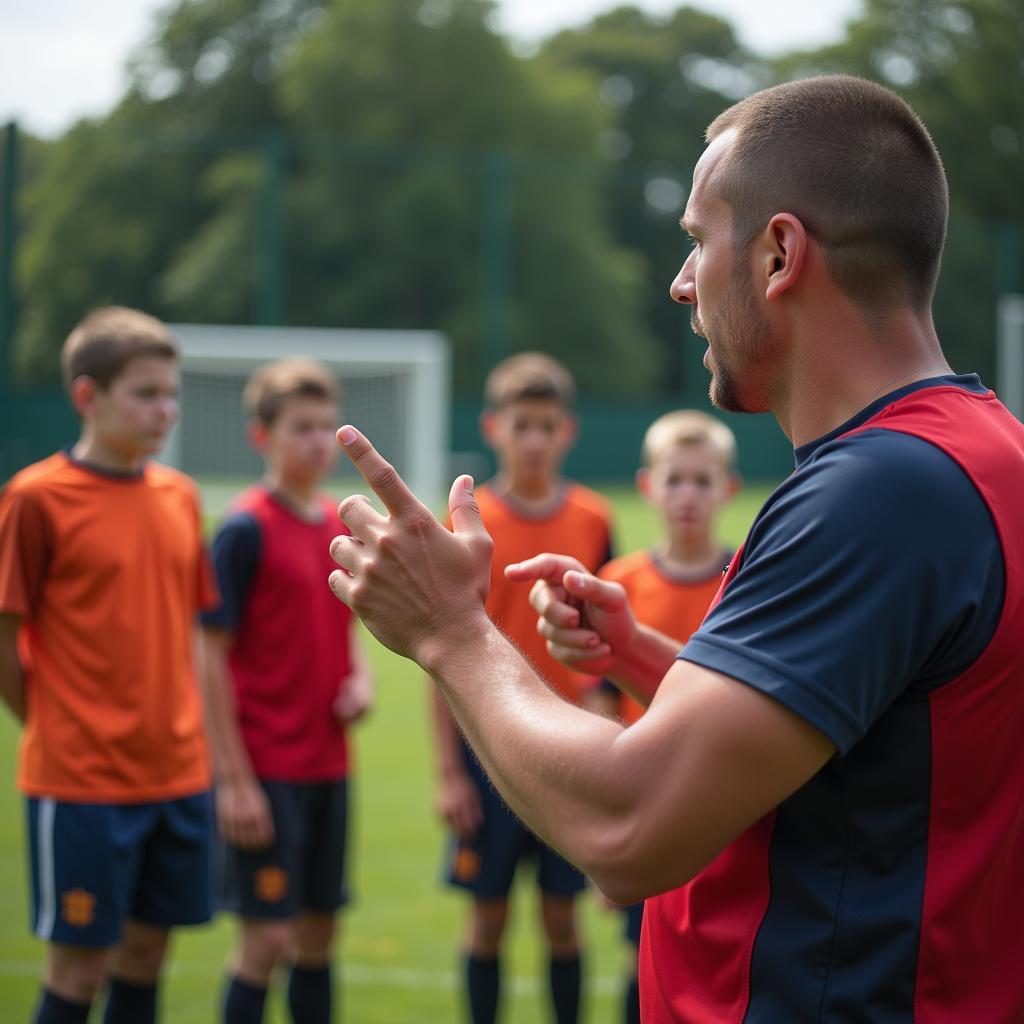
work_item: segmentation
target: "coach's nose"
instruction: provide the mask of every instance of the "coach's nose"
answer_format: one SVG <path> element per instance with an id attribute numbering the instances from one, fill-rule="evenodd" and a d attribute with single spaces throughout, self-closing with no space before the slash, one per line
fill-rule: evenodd
<path id="1" fill-rule="evenodd" d="M 695 281 L 693 272 L 694 250 L 684 263 L 670 286 L 670 297 L 677 303 L 688 305 L 696 304 Z"/>

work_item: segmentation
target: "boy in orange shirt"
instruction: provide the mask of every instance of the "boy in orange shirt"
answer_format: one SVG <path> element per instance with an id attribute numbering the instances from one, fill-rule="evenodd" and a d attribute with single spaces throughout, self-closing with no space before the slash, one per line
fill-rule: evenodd
<path id="1" fill-rule="evenodd" d="M 196 615 L 216 597 L 202 542 L 198 495 L 190 479 L 148 459 L 159 451 L 178 414 L 178 351 L 172 335 L 158 320 L 134 310 L 113 306 L 92 312 L 71 332 L 62 351 L 63 377 L 83 429 L 77 444 L 15 474 L 0 499 L 0 696 L 24 724 L 17 781 L 28 800 L 34 931 L 49 944 L 36 1024 L 86 1022 L 95 993 L 109 980 L 104 1024 L 148 1024 L 156 1018 L 156 987 L 171 926 L 204 922 L 210 918 L 210 780 L 201 703 L 193 666 Z"/>
<path id="2" fill-rule="evenodd" d="M 654 547 L 615 559 L 602 568 L 598 576 L 622 584 L 638 620 L 679 641 L 680 649 L 700 624 L 718 589 L 732 553 L 717 536 L 716 521 L 721 508 L 734 496 L 740 483 L 735 469 L 736 443 L 732 431 L 721 421 L 700 411 L 680 410 L 662 416 L 647 429 L 642 446 L 643 465 L 636 473 L 637 488 L 645 500 L 660 514 L 663 535 Z M 593 710 L 633 724 L 643 713 L 642 705 L 606 680 L 589 692 L 583 704 Z M 625 998 L 625 1021 L 629 1024 L 640 1021 L 637 964 L 643 906 L 642 902 L 626 908 L 626 936 L 632 947 L 631 970 Z"/>
<path id="3" fill-rule="evenodd" d="M 505 360 L 490 373 L 486 386 L 487 407 L 480 418 L 483 437 L 497 456 L 498 474 L 476 492 L 484 524 L 495 541 L 487 613 L 530 659 L 554 689 L 578 704 L 590 680 L 563 667 L 548 655 L 528 599 L 528 587 L 504 579 L 503 566 L 545 550 L 570 552 L 593 571 L 609 560 L 611 548 L 610 510 L 603 497 L 561 477 L 561 466 L 577 434 L 572 410 L 575 390 L 571 374 L 558 362 L 540 353 L 524 353 Z M 472 896 L 464 969 L 472 1024 L 491 1024 L 496 1018 L 500 989 L 499 958 L 511 885 L 520 859 L 535 858 L 541 897 L 541 917 L 550 954 L 551 995 L 557 1024 L 569 1024 L 578 1020 L 581 978 L 574 896 L 586 885 L 578 870 L 528 832 L 503 803 L 462 740 L 446 703 L 435 689 L 433 701 L 439 768 L 438 807 L 453 837 L 448 873 L 450 883 L 468 890 Z"/>

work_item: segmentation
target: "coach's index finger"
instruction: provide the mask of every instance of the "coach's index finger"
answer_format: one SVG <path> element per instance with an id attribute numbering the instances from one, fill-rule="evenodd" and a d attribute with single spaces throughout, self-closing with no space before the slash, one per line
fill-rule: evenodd
<path id="1" fill-rule="evenodd" d="M 350 425 L 344 425 L 337 431 L 337 438 L 342 449 L 365 480 L 393 516 L 401 516 L 423 507 L 396 471 L 358 430 Z"/>

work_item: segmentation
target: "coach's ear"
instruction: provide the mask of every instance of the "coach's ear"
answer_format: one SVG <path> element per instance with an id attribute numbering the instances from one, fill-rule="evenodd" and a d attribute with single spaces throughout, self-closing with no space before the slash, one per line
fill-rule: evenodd
<path id="1" fill-rule="evenodd" d="M 798 217 L 789 213 L 775 214 L 757 241 L 755 258 L 765 297 L 770 302 L 780 298 L 799 281 L 804 265 L 807 252 L 808 238 L 805 227 Z"/>
<path id="2" fill-rule="evenodd" d="M 639 495 L 646 501 L 650 501 L 650 471 L 648 467 L 640 467 L 635 474 L 635 482 Z"/>

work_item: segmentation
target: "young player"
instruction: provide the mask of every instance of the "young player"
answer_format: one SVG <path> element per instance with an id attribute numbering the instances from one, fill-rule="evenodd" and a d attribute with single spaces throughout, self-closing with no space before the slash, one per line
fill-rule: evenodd
<path id="1" fill-rule="evenodd" d="M 345 731 L 371 707 L 373 683 L 349 613 L 333 599 L 323 582 L 331 567 L 327 547 L 338 526 L 334 503 L 317 490 L 337 458 L 338 383 L 324 366 L 304 359 L 286 359 L 266 365 L 253 374 L 244 394 L 253 443 L 266 460 L 264 480 L 241 495 L 215 537 L 213 555 L 223 604 L 204 615 L 204 677 L 215 766 L 217 822 L 223 839 L 221 885 L 223 905 L 240 917 L 240 930 L 223 1003 L 224 1024 L 259 1024 L 272 971 L 283 962 L 289 966 L 287 998 L 294 1024 L 328 1024 L 332 1005 L 331 957 L 335 940 L 337 911 L 344 903 L 349 759 Z"/>
<path id="2" fill-rule="evenodd" d="M 662 523 L 662 539 L 653 547 L 611 561 L 597 573 L 601 578 L 621 583 L 638 620 L 673 638 L 680 649 L 700 624 L 720 585 L 731 555 L 716 533 L 717 515 L 738 489 L 735 437 L 730 429 L 720 420 L 699 411 L 681 410 L 663 415 L 648 428 L 642 446 L 643 467 L 637 471 L 637 486 L 642 496 L 659 513 Z M 606 679 L 585 697 L 584 706 L 631 725 L 643 715 L 643 706 Z M 643 903 L 635 903 L 625 908 L 627 939 L 632 947 L 631 968 L 625 996 L 625 1021 L 640 1022 L 637 970 Z"/>
<path id="3" fill-rule="evenodd" d="M 36 1024 L 86 1022 L 94 997 L 109 977 L 105 1024 L 147 1024 L 156 1018 L 156 989 L 170 926 L 205 922 L 210 916 L 210 782 L 201 703 L 192 665 L 197 612 L 216 599 L 202 544 L 198 498 L 191 480 L 148 459 L 160 449 L 178 413 L 178 349 L 166 326 L 142 312 L 110 306 L 90 313 L 71 332 L 62 351 L 63 378 L 83 428 L 77 444 L 15 474 L 0 499 L 0 694 L 24 725 L 17 782 L 27 798 L 34 932 L 49 943 Z"/>
<path id="4" fill-rule="evenodd" d="M 561 465 L 577 434 L 573 412 L 574 384 L 568 371 L 553 359 L 538 353 L 523 353 L 502 362 L 488 376 L 481 426 L 484 439 L 497 455 L 498 473 L 479 493 L 482 516 L 495 539 L 496 553 L 487 610 L 490 617 L 528 656 L 554 689 L 572 702 L 580 703 L 585 677 L 564 668 L 547 655 L 528 601 L 528 588 L 505 581 L 501 566 L 540 549 L 570 547 L 584 564 L 596 569 L 610 558 L 610 515 L 604 499 L 561 476 Z M 463 742 L 443 698 L 434 693 L 434 717 L 439 767 L 439 809 L 453 835 L 448 880 L 473 894 L 465 948 L 465 973 L 470 1014 L 474 1024 L 488 1024 L 496 1019 L 500 987 L 499 958 L 507 913 L 507 900 L 518 863 L 528 855 L 536 859 L 541 918 L 550 955 L 550 984 L 555 1016 L 560 1023 L 577 1021 L 580 1001 L 580 960 L 574 898 L 584 886 L 584 877 L 556 852 L 537 840 L 506 807 Z"/>

